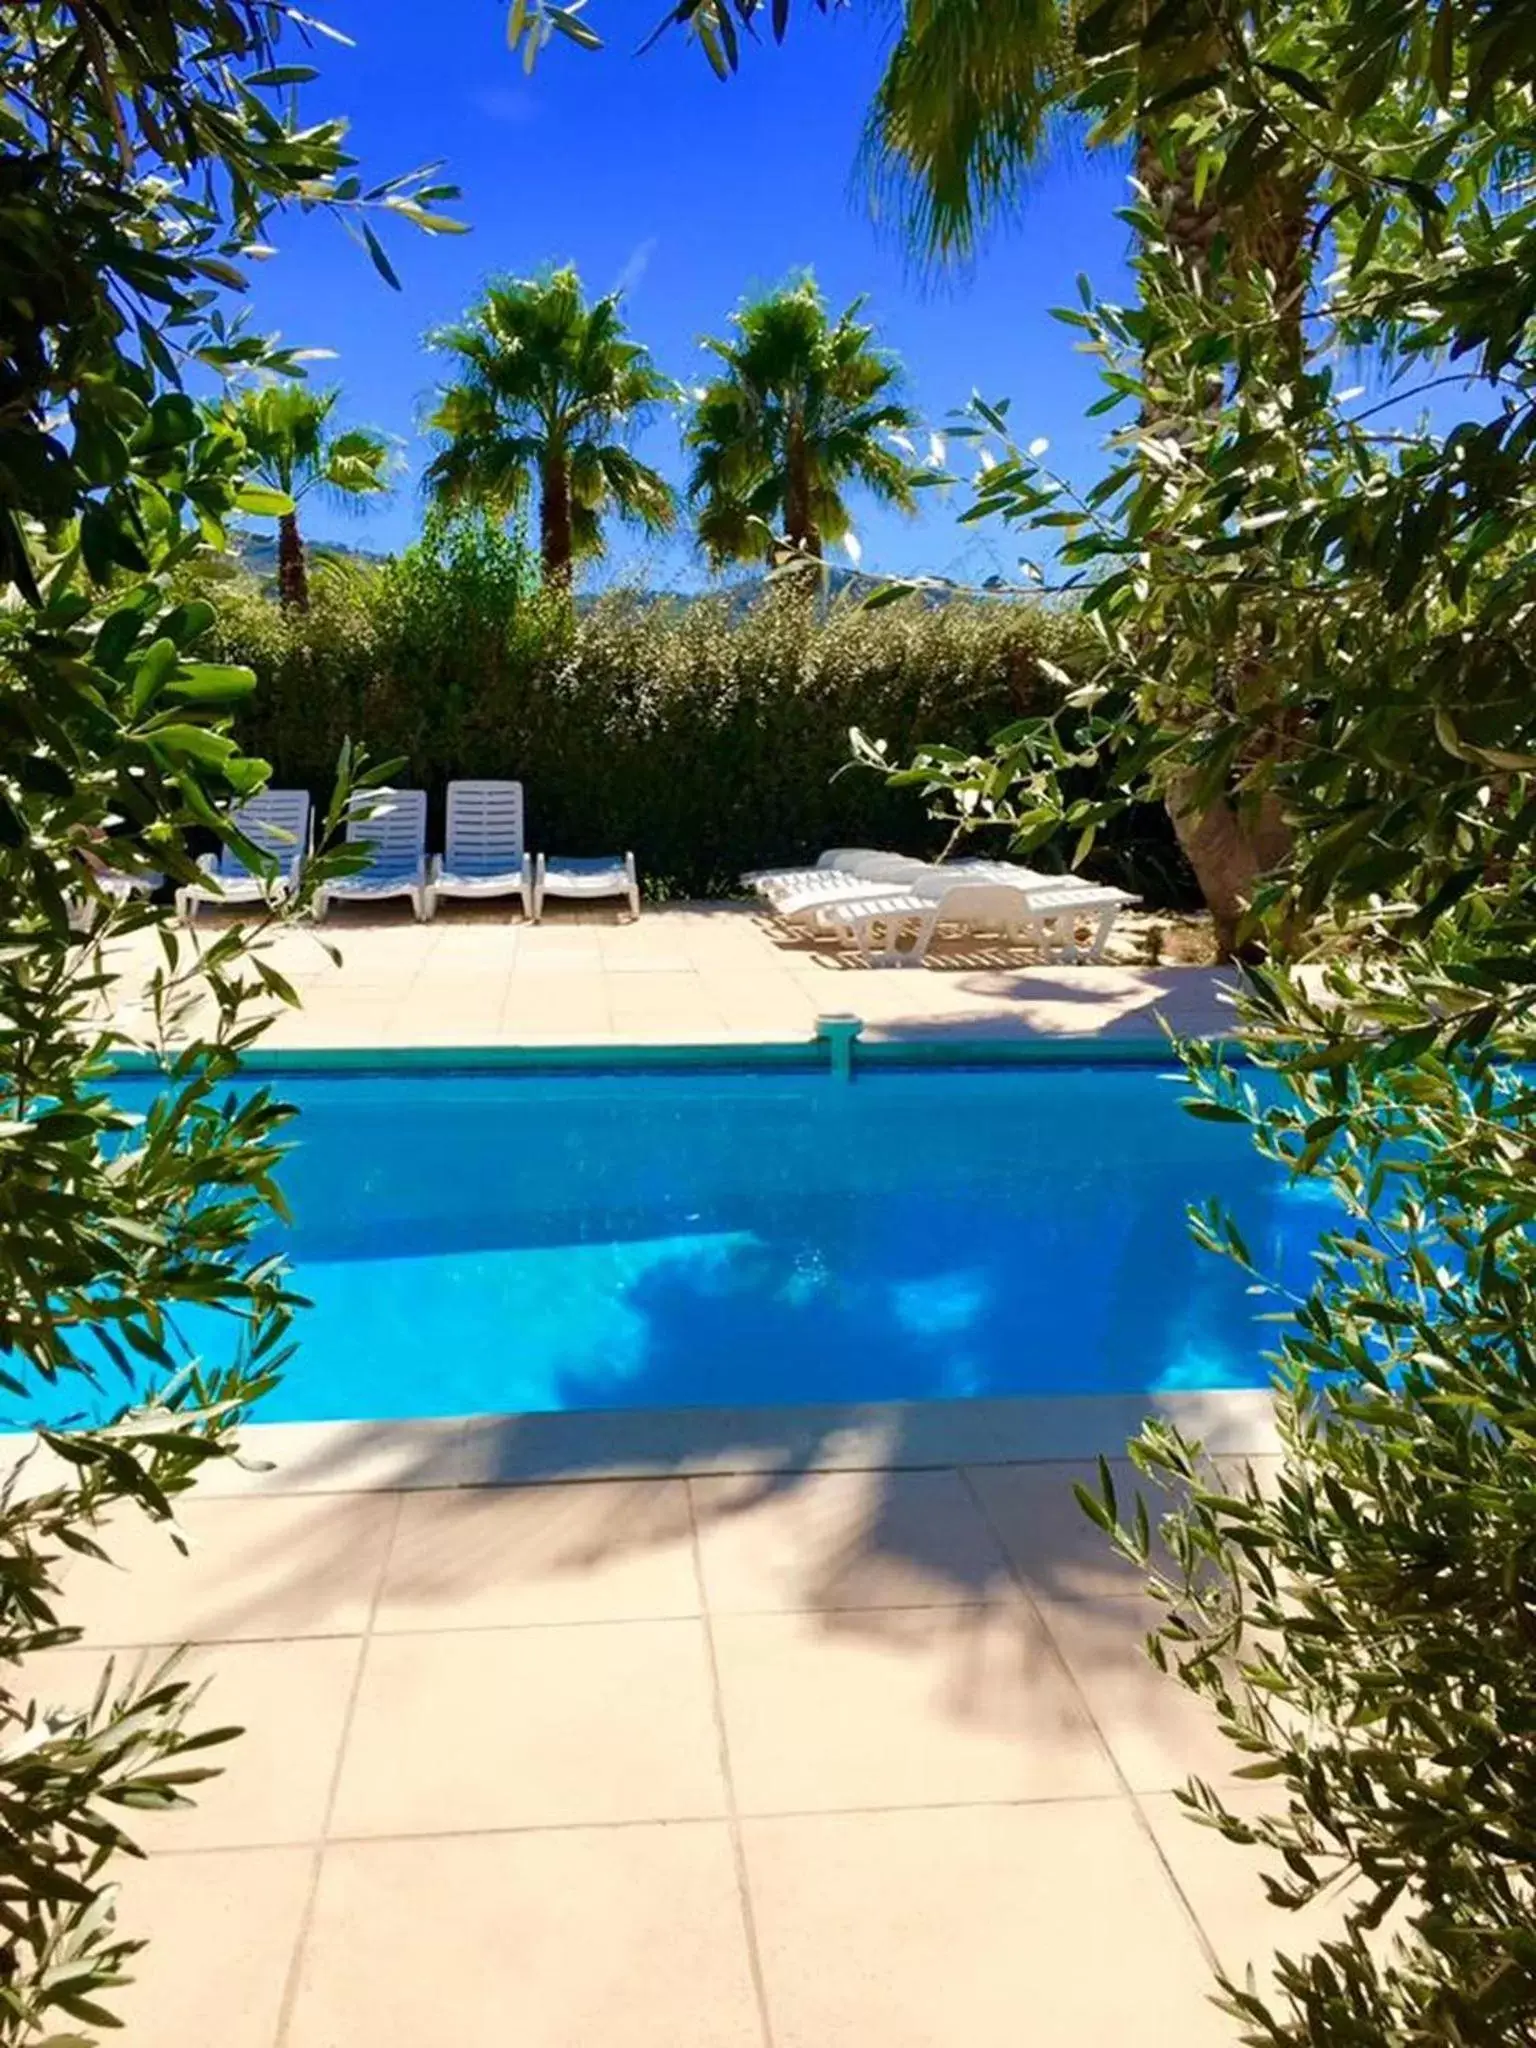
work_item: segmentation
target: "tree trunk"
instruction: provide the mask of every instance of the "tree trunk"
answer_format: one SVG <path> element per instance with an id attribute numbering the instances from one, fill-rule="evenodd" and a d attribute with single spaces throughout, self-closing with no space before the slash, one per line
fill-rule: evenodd
<path id="1" fill-rule="evenodd" d="M 540 516 L 542 569 L 546 585 L 569 590 L 572 579 L 573 540 L 569 466 L 564 457 L 558 454 L 548 457 L 542 465 Z"/>
<path id="2" fill-rule="evenodd" d="M 784 511 L 785 547 L 778 552 L 782 588 L 789 600 L 809 606 L 813 604 L 823 584 L 819 567 L 822 556 L 822 541 L 811 511 L 809 465 L 802 424 L 796 417 L 791 419 L 785 453 L 786 463 Z"/>
<path id="3" fill-rule="evenodd" d="M 278 530 L 278 584 L 280 604 L 284 609 L 309 610 L 309 593 L 305 552 L 296 514 L 290 512 L 280 516 Z"/>
<path id="4" fill-rule="evenodd" d="M 793 554 L 821 559 L 822 545 L 812 512 L 808 454 L 802 424 L 796 419 L 791 422 L 786 450 L 785 499 L 784 515 L 786 539 Z"/>
<path id="5" fill-rule="evenodd" d="M 1225 798 L 1201 804 L 1195 800 L 1196 772 L 1183 769 L 1171 779 L 1164 801 L 1182 851 L 1191 866 L 1212 918 L 1218 955 L 1223 962 L 1238 957 L 1241 924 L 1259 881 L 1282 863 L 1290 850 L 1291 834 L 1275 797 L 1265 794 L 1250 820 Z"/>
<path id="6" fill-rule="evenodd" d="M 1153 133 L 1142 133 L 1137 148 L 1137 175 L 1167 223 L 1169 239 L 1183 251 L 1193 270 L 1209 271 L 1217 239 L 1225 244 L 1227 264 L 1258 265 L 1272 274 L 1280 344 L 1290 375 L 1300 375 L 1305 366 L 1304 311 L 1309 192 L 1277 179 L 1259 180 L 1240 208 L 1225 208 L 1210 195 L 1195 199 L 1193 153 L 1181 152 L 1170 168 Z M 1223 796 L 1205 808 L 1194 801 L 1198 777 L 1183 770 L 1172 779 L 1165 799 L 1169 816 L 1210 911 L 1220 958 L 1231 959 L 1237 950 L 1241 921 L 1259 879 L 1283 864 L 1291 849 L 1292 835 L 1273 794 L 1241 809 Z"/>

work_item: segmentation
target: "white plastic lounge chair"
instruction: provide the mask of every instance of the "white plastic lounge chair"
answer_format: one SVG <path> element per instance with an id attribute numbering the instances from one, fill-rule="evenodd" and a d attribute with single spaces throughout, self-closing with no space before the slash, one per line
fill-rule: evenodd
<path id="1" fill-rule="evenodd" d="M 776 909 L 790 900 L 809 900 L 817 891 L 845 896 L 852 892 L 850 885 L 861 881 L 885 887 L 916 887 L 935 877 L 947 884 L 970 879 L 992 880 L 1027 887 L 1088 887 L 1078 877 L 1050 875 L 1008 862 L 977 860 L 931 863 L 896 854 L 864 849 L 833 849 L 819 857 L 813 869 L 763 871 L 742 878 Z"/>
<path id="2" fill-rule="evenodd" d="M 886 888 L 905 885 L 912 877 L 929 871 L 929 864 L 900 855 L 869 850 L 842 849 L 836 861 L 824 855 L 814 868 L 765 872 L 754 878 L 745 878 L 762 898 L 775 907 L 788 899 L 807 898 L 817 893 L 836 895 L 871 886 Z"/>
<path id="3" fill-rule="evenodd" d="M 1021 868 L 1009 868 L 1005 875 L 979 865 L 926 863 L 897 856 L 884 856 L 882 871 L 868 876 L 827 871 L 806 871 L 795 886 L 777 884 L 768 899 L 779 920 L 794 923 L 817 923 L 820 907 L 833 902 L 855 902 L 869 894 L 888 896 L 893 892 L 917 893 L 926 897 L 965 886 L 1000 886 L 1022 891 L 1060 890 L 1059 878 L 1038 875 Z"/>
<path id="4" fill-rule="evenodd" d="M 274 863 L 273 873 L 253 871 L 233 848 L 222 846 L 217 853 L 203 856 L 199 863 L 209 878 L 207 884 L 193 883 L 179 888 L 176 895 L 177 914 L 190 923 L 201 903 L 236 905 L 281 898 L 293 885 L 310 845 L 311 815 L 309 794 L 306 790 L 269 789 L 256 793 L 234 812 L 232 821 L 245 838 Z"/>
<path id="5" fill-rule="evenodd" d="M 823 902 L 814 922 L 821 928 L 850 938 L 863 964 L 877 967 L 921 965 L 939 921 L 940 903 L 903 890 L 892 890 L 844 900 Z"/>
<path id="6" fill-rule="evenodd" d="M 909 888 L 804 904 L 801 921 L 850 937 L 862 960 L 871 965 L 920 965 L 940 925 L 959 925 L 972 932 L 994 932 L 1011 943 L 1028 936 L 1045 956 L 1079 961 L 1084 955 L 1077 942 L 1077 927 L 1085 921 L 1095 926 L 1085 957 L 1099 960 L 1117 912 L 1130 898 L 1124 891 L 1085 884 L 1040 889 L 978 877 L 954 880 L 929 878 Z"/>
<path id="7" fill-rule="evenodd" d="M 403 895 L 408 897 L 419 922 L 430 916 L 426 853 L 426 793 L 418 789 L 377 789 L 360 792 L 354 801 L 346 832 L 347 842 L 369 846 L 367 865 L 356 873 L 325 884 L 316 894 L 314 910 L 316 921 L 323 919 L 333 902 L 372 902 Z"/>
<path id="8" fill-rule="evenodd" d="M 742 879 L 747 886 L 755 889 L 761 884 L 771 885 L 781 878 L 791 879 L 828 870 L 851 871 L 855 863 L 870 859 L 877 860 L 900 858 L 875 849 L 857 848 L 833 848 L 824 850 L 811 867 L 757 870 L 744 873 Z"/>
<path id="9" fill-rule="evenodd" d="M 98 870 L 94 878 L 97 887 L 103 895 L 110 897 L 119 903 L 125 903 L 136 895 L 151 896 L 163 885 L 164 875 L 156 871 L 130 874 L 115 870 Z"/>
<path id="10" fill-rule="evenodd" d="M 627 896 L 632 916 L 639 920 L 640 904 L 636 866 L 632 851 L 623 856 L 584 858 L 538 855 L 535 868 L 533 898 L 533 920 L 540 919 L 546 895 L 589 900 L 616 895 Z"/>
<path id="11" fill-rule="evenodd" d="M 1079 882 L 1069 886 L 1027 893 L 1029 916 L 1039 931 L 1041 949 L 1056 957 L 1075 962 L 1100 962 L 1116 918 L 1123 907 L 1139 899 L 1116 888 Z M 1076 931 L 1081 923 L 1092 927 L 1092 935 L 1085 947 L 1079 944 Z"/>
<path id="12" fill-rule="evenodd" d="M 445 851 L 432 859 L 428 880 L 428 918 L 434 914 L 439 897 L 484 899 L 518 894 L 526 918 L 533 916 L 533 864 L 524 847 L 524 802 L 521 782 L 490 780 L 456 780 L 447 785 Z"/>

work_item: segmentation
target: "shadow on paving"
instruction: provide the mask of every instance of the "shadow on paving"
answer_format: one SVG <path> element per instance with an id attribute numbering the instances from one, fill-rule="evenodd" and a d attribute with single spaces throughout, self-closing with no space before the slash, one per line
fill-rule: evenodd
<path id="1" fill-rule="evenodd" d="M 478 1418 L 413 1425 L 346 1425 L 286 1457 L 287 1428 L 273 1428 L 280 1489 L 307 1504 L 301 1541 L 266 1561 L 272 1576 L 293 1586 L 347 1564 L 344 1553 L 361 1488 L 411 1496 L 430 1494 L 451 1509 L 443 1542 L 393 1556 L 389 1591 L 416 1609 L 451 1608 L 477 1585 L 525 1572 L 553 1581 L 607 1570 L 699 1537 L 708 1585 L 715 1538 L 745 1535 L 751 1550 L 749 1577 L 774 1584 L 771 1595 L 724 1601 L 745 1611 L 816 1611 L 828 1626 L 911 1637 L 913 1609 L 977 1609 L 1002 1601 L 1113 1603 L 1105 1622 L 1117 1656 L 1148 1624 L 1136 1573 L 1120 1560 L 1074 1499 L 1073 1482 L 1097 1483 L 1091 1460 L 997 1465 L 944 1455 L 929 1425 L 934 1404 L 889 1404 L 875 1410 L 853 1403 L 815 1408 L 649 1410 Z M 1120 1456 L 1112 1462 L 1123 1507 L 1141 1487 L 1155 1524 L 1166 1502 Z M 1137 1403 L 1107 1403 L 1131 1426 Z"/>

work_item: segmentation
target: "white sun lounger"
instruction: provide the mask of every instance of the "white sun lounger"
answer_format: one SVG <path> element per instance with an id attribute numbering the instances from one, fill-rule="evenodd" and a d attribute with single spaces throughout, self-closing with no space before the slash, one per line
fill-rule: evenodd
<path id="1" fill-rule="evenodd" d="M 815 867 L 792 870 L 771 870 L 742 878 L 776 910 L 791 902 L 807 902 L 818 893 L 843 897 L 856 892 L 859 883 L 872 883 L 881 887 L 924 887 L 935 879 L 947 885 L 964 880 L 996 881 L 1026 888 L 1084 888 L 1094 886 L 1073 875 L 1050 875 L 1005 861 L 973 860 L 933 863 L 895 854 L 862 849 L 834 849 L 820 856 Z"/>
<path id="2" fill-rule="evenodd" d="M 153 896 L 164 883 L 164 875 L 156 871 L 132 874 L 119 871 L 97 871 L 94 880 L 101 893 L 120 904 L 128 902 L 136 895 Z"/>
<path id="3" fill-rule="evenodd" d="M 939 921 L 940 903 L 905 890 L 895 889 L 841 900 L 824 900 L 814 921 L 818 928 L 850 938 L 863 964 L 877 967 L 919 965 L 923 961 Z"/>
<path id="4" fill-rule="evenodd" d="M 426 853 L 426 793 L 418 789 L 373 789 L 357 793 L 345 833 L 349 843 L 368 845 L 368 863 L 358 872 L 324 884 L 316 893 L 314 911 L 317 922 L 325 917 L 332 903 L 372 902 L 403 895 L 409 898 L 417 920 L 425 920 L 430 914 Z"/>
<path id="5" fill-rule="evenodd" d="M 812 865 L 793 868 L 747 871 L 741 878 L 747 886 L 755 889 L 764 884 L 771 886 L 780 879 L 794 879 L 804 875 L 833 870 L 851 873 L 859 863 L 868 860 L 879 861 L 902 858 L 875 849 L 859 848 L 834 848 L 824 850 Z"/>
<path id="6" fill-rule="evenodd" d="M 207 883 L 191 883 L 176 891 L 176 909 L 185 922 L 192 922 L 201 903 L 232 905 L 279 899 L 293 886 L 310 846 L 311 812 L 309 793 L 301 789 L 267 789 L 251 797 L 232 814 L 232 822 L 242 835 L 273 862 L 273 872 L 253 871 L 233 848 L 223 845 L 217 853 L 204 855 L 199 863 L 208 878 Z"/>
<path id="7" fill-rule="evenodd" d="M 964 867 L 936 868 L 910 882 L 912 893 L 940 902 L 940 923 L 956 923 L 975 931 L 996 931 L 1010 939 L 1030 938 L 1045 956 L 1075 961 L 1100 959 L 1119 909 L 1138 900 L 1127 891 L 1078 878 L 1036 875 L 1006 863 L 978 863 Z M 1076 928 L 1086 922 L 1094 927 L 1087 949 L 1078 947 Z"/>
<path id="8" fill-rule="evenodd" d="M 975 877 L 965 879 L 929 878 L 912 887 L 801 903 L 800 920 L 851 939 L 862 960 L 871 965 L 920 965 L 939 926 L 957 924 L 973 932 L 992 932 L 1013 943 L 1027 936 L 1046 957 L 1099 960 L 1116 915 L 1130 898 L 1125 891 L 1082 884 L 1044 889 Z M 1086 920 L 1095 927 L 1085 953 L 1077 944 L 1077 926 Z"/>
<path id="9" fill-rule="evenodd" d="M 592 899 L 620 895 L 627 897 L 632 917 L 638 920 L 640 913 L 639 887 L 634 853 L 583 859 L 539 853 L 535 867 L 533 920 L 540 919 L 546 895 L 579 899 Z"/>
<path id="10" fill-rule="evenodd" d="M 808 897 L 816 893 L 836 895 L 871 886 L 886 888 L 904 886 L 912 877 L 927 872 L 930 864 L 905 856 L 860 849 L 838 849 L 821 857 L 813 868 L 767 871 L 743 878 L 766 902 L 775 907 L 787 899 Z"/>
<path id="11" fill-rule="evenodd" d="M 455 780 L 447 785 L 445 851 L 432 859 L 428 880 L 428 918 L 434 914 L 439 897 L 486 899 L 516 894 L 520 897 L 525 918 L 533 916 L 533 864 L 524 847 L 524 796 L 521 782 L 490 780 Z"/>

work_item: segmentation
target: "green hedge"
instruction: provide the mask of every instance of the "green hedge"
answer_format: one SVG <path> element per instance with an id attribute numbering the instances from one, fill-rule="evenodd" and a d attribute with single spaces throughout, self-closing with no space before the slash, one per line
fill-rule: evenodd
<path id="1" fill-rule="evenodd" d="M 572 855 L 632 848 L 651 892 L 700 896 L 732 892 L 743 869 L 801 861 L 828 844 L 874 844 L 937 852 L 947 827 L 926 817 L 921 797 L 848 765 L 850 726 L 887 740 L 894 762 L 925 741 L 977 745 L 1018 715 L 1051 709 L 1060 692 L 1037 665 L 1041 654 L 1070 671 L 1082 630 L 1075 618 L 1040 607 L 957 602 L 939 608 L 834 606 L 819 618 L 792 596 L 771 596 L 748 609 L 724 599 L 687 603 L 608 595 L 572 616 L 538 596 L 517 543 L 482 527 L 438 532 L 379 571 L 317 575 L 311 613 L 286 616 L 251 583 L 226 584 L 219 597 L 221 655 L 253 666 L 261 683 L 242 722 L 241 741 L 273 762 L 276 780 L 326 790 L 344 737 L 362 738 L 374 757 L 404 758 L 403 779 L 429 789 L 437 833 L 443 785 L 457 775 L 519 778 L 526 787 L 531 845 Z M 1181 888 L 1160 813 L 1134 818 L 1096 858 L 1100 872 L 1120 875 L 1164 901 Z"/>

